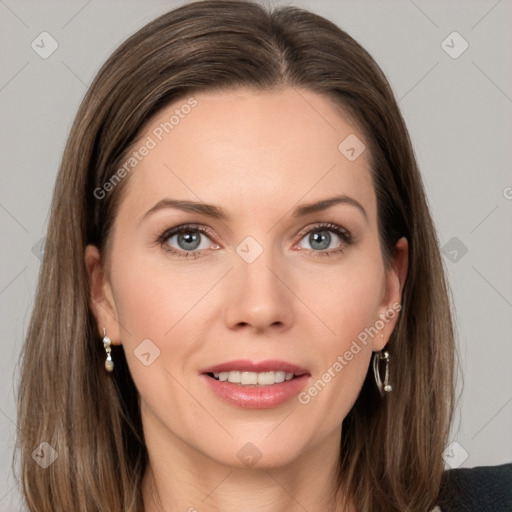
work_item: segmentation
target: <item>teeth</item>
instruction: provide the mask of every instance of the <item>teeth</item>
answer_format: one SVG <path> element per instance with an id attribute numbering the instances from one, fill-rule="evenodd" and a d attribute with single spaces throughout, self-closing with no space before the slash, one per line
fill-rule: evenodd
<path id="1" fill-rule="evenodd" d="M 232 372 L 228 372 L 228 375 L 227 380 L 232 383 L 240 383 L 241 381 L 241 372 L 237 371 L 230 371 Z"/>
<path id="2" fill-rule="evenodd" d="M 258 374 L 254 372 L 242 372 L 241 375 L 241 384 L 244 385 L 254 385 L 258 383 Z"/>
<path id="3" fill-rule="evenodd" d="M 220 381 L 226 381 L 243 385 L 259 385 L 264 386 L 291 380 L 295 375 L 292 373 L 287 373 L 283 371 L 256 372 L 235 371 L 214 373 L 214 378 Z"/>
<path id="4" fill-rule="evenodd" d="M 275 372 L 272 371 L 268 372 L 262 372 L 257 374 L 257 383 L 260 385 L 270 385 L 275 383 L 275 378 L 274 373 Z"/>
<path id="5" fill-rule="evenodd" d="M 274 372 L 274 379 L 276 383 L 284 382 L 286 374 L 285 372 L 281 371 L 276 371 L 278 372 Z"/>

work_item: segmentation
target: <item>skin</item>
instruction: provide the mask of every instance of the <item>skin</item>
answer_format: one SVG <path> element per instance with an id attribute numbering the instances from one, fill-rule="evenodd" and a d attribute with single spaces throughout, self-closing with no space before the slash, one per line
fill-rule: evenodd
<path id="1" fill-rule="evenodd" d="M 150 466 L 142 485 L 146 511 L 304 511 L 328 511 L 344 418 L 354 404 L 368 370 L 372 353 L 385 347 L 399 314 L 385 322 L 380 335 L 374 336 L 308 404 L 300 404 L 296 398 L 274 408 L 255 410 L 228 405 L 210 391 L 198 375 L 205 367 L 236 359 L 281 359 L 308 369 L 311 375 L 308 386 L 318 380 L 351 345 L 358 335 L 400 301 L 407 270 L 407 240 L 399 240 L 388 268 L 384 264 L 378 235 L 376 198 L 370 175 L 368 149 L 351 162 L 337 148 L 350 133 L 365 141 L 355 125 L 336 111 L 329 99 L 310 91 L 287 88 L 269 93 L 250 90 L 194 94 L 198 104 L 139 164 L 129 177 L 115 222 L 108 257 L 102 260 L 96 247 L 88 246 L 84 255 L 91 282 L 91 302 L 101 333 L 104 326 L 114 344 L 122 344 L 138 392 Z M 212 237 L 202 234 L 198 258 L 176 256 L 165 251 L 165 245 L 183 253 L 189 247 L 174 236 L 161 245 L 154 241 L 169 228 L 192 222 L 211 228 Z M 229 213 L 230 221 L 166 208 L 140 219 L 162 198 L 183 199 L 217 205 Z M 301 218 L 292 218 L 293 208 L 338 194 L 345 194 L 362 204 L 367 216 L 347 202 Z M 322 221 L 338 225 L 352 233 L 354 243 L 347 245 L 333 231 L 326 249 L 319 248 L 309 236 Z M 235 250 L 248 235 L 254 238 L 264 251 L 249 265 Z M 160 356 L 146 367 L 133 352 L 147 338 L 160 350 Z M 171 104 L 145 127 L 140 142 L 187 100 Z M 250 468 L 236 454 L 249 442 L 262 454 L 260 460 Z M 321 258 L 318 254 L 342 247 L 344 251 Z M 155 505 L 153 495 L 158 496 L 163 507 Z"/>

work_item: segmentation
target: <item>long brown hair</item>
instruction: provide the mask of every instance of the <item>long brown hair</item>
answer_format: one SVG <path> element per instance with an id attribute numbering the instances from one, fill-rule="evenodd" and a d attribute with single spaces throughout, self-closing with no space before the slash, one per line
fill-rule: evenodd
<path id="1" fill-rule="evenodd" d="M 404 288 L 401 314 L 387 347 L 392 357 L 392 392 L 382 400 L 369 372 L 356 403 L 344 421 L 339 467 L 339 489 L 352 495 L 360 511 L 424 511 L 435 506 L 444 467 L 442 458 L 453 413 L 454 375 L 454 339 L 449 296 L 436 235 L 407 129 L 387 79 L 367 51 L 334 23 L 305 10 L 289 6 L 271 9 L 249 1 L 209 0 L 186 4 L 158 17 L 122 43 L 98 72 L 78 111 L 66 145 L 54 191 L 44 254 L 33 310 L 20 360 L 21 370 L 18 401 L 20 472 L 23 494 L 31 511 L 59 512 L 142 511 L 141 483 L 148 461 L 140 417 L 138 393 L 127 367 L 122 346 L 113 347 L 114 373 L 104 371 L 105 354 L 91 309 L 89 285 L 84 259 L 86 244 L 95 244 L 106 259 L 112 224 L 127 178 L 99 200 L 95 191 L 113 177 L 144 125 L 165 105 L 203 90 L 232 90 L 240 86 L 269 91 L 281 87 L 304 88 L 329 97 L 358 123 L 369 145 L 378 206 L 379 232 L 383 254 L 387 262 L 397 240 L 404 235 L 409 241 L 409 269 Z M 58 453 L 58 458 L 45 470 L 33 461 L 32 452 L 44 441 Z"/>

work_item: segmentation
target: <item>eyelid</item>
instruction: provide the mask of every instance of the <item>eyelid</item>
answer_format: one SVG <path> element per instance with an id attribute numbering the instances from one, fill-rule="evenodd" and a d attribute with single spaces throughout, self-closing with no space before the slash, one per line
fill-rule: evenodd
<path id="1" fill-rule="evenodd" d="M 159 238 L 160 241 L 165 242 L 169 238 L 174 235 L 183 231 L 190 230 L 196 230 L 200 232 L 209 236 L 212 240 L 216 241 L 217 237 L 212 229 L 208 226 L 202 224 L 194 223 L 185 223 L 187 224 L 178 225 L 169 229 L 165 230 Z"/>
<path id="2" fill-rule="evenodd" d="M 340 225 L 329 222 L 316 222 L 305 227 L 294 237 L 299 237 L 298 244 L 307 234 L 324 229 L 333 232 L 343 240 L 343 246 L 351 245 L 354 241 L 354 238 L 350 231 Z M 195 223 L 187 223 L 172 227 L 166 230 L 157 238 L 157 242 L 162 246 L 167 246 L 166 241 L 173 236 L 185 230 L 197 231 L 207 236 L 212 242 L 219 243 L 218 238 L 212 228 L 203 224 Z M 192 251 L 178 250 L 173 248 L 163 247 L 168 252 L 183 256 L 190 254 L 199 256 L 207 250 Z M 343 252 L 342 248 L 318 251 L 303 249 L 316 254 L 316 256 L 329 255 L 338 252 Z"/>
<path id="3" fill-rule="evenodd" d="M 316 231 L 322 229 L 331 230 L 335 232 L 339 232 L 344 235 L 344 239 L 348 242 L 352 242 L 354 237 L 347 229 L 340 225 L 329 222 L 318 222 L 308 226 L 299 232 L 296 236 L 301 238 L 312 231 Z"/>
<path id="4" fill-rule="evenodd" d="M 177 232 L 184 231 L 188 229 L 195 230 L 208 234 L 213 240 L 218 241 L 218 238 L 213 229 L 206 225 L 197 223 L 185 223 L 165 230 L 161 236 L 164 241 Z M 305 227 L 298 232 L 295 237 L 299 236 L 302 237 L 311 231 L 317 229 L 326 228 L 340 231 L 344 233 L 347 239 L 353 240 L 353 235 L 347 229 L 340 225 L 329 222 L 323 222 L 319 221 Z"/>

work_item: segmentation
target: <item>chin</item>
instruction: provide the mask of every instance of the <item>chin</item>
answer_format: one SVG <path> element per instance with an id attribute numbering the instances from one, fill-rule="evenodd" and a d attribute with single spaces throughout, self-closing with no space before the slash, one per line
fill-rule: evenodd
<path id="1" fill-rule="evenodd" d="M 237 469 L 274 469 L 286 466 L 297 460 L 306 447 L 300 441 L 293 436 L 286 435 L 278 436 L 271 440 L 272 434 L 267 438 L 269 430 L 266 430 L 265 434 L 258 436 L 254 435 L 236 439 L 212 441 L 212 444 L 203 454 L 218 463 Z M 218 446 L 218 450 L 211 451 L 211 446 Z"/>

